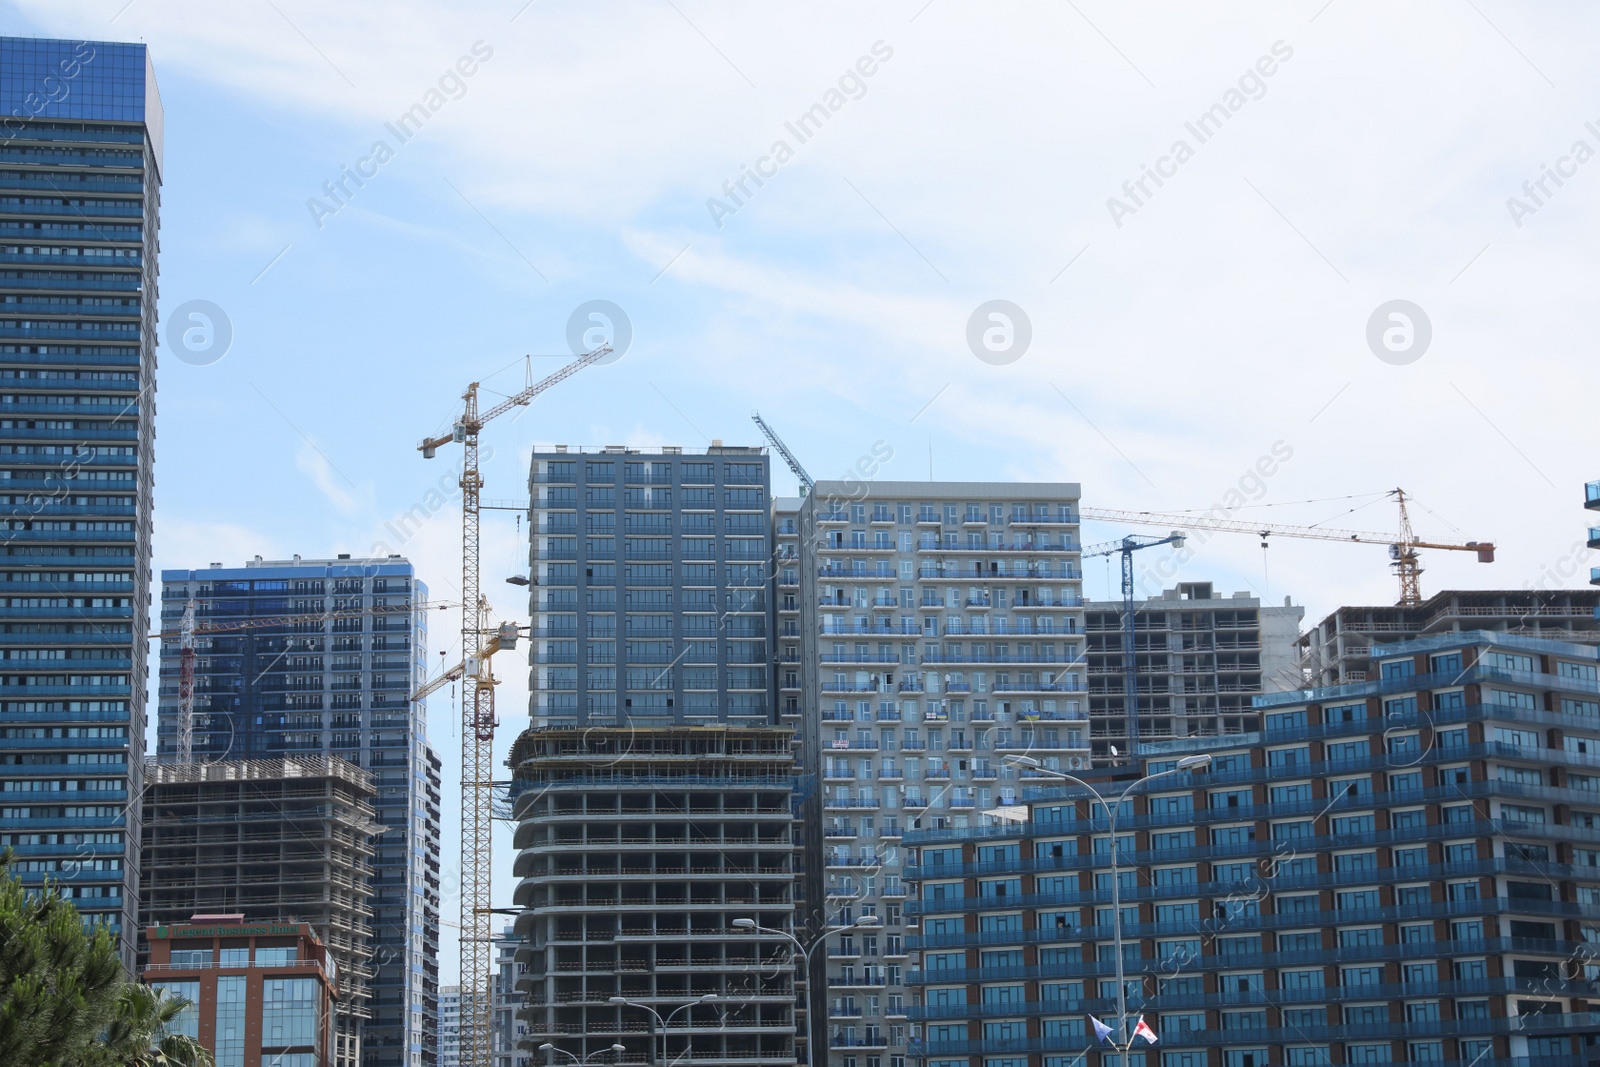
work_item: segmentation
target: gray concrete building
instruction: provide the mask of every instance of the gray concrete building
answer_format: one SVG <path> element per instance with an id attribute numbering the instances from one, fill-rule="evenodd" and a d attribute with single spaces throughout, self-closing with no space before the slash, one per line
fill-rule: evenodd
<path id="1" fill-rule="evenodd" d="M 194 915 L 242 914 L 248 921 L 309 922 L 337 965 L 330 1062 L 337 1067 L 361 1067 L 365 1027 L 372 1015 L 374 839 L 381 831 L 374 802 L 377 792 L 372 774 L 344 760 L 316 754 L 269 760 L 226 760 L 204 764 L 150 764 L 145 768 L 141 853 L 143 877 L 138 920 L 144 929 L 188 922 Z"/>
<path id="2" fill-rule="evenodd" d="M 1210 582 L 1185 582 L 1134 604 L 1141 740 L 1241 733 L 1260 725 L 1251 701 L 1256 694 L 1299 689 L 1305 684 L 1298 665 L 1297 641 L 1304 609 L 1285 600 L 1284 605 L 1264 605 L 1246 592 L 1218 595 Z M 1123 601 L 1090 601 L 1086 607 L 1086 655 L 1094 755 L 1104 759 L 1113 743 L 1126 754 L 1123 634 L 1124 608 Z"/>

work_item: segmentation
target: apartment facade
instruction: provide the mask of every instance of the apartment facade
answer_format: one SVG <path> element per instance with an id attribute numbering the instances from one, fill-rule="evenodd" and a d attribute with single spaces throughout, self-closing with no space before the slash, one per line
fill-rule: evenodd
<path id="1" fill-rule="evenodd" d="M 791 543 L 799 578 L 793 605 L 779 588 L 780 708 L 797 708 L 816 737 L 809 758 L 819 771 L 823 897 L 813 936 L 826 935 L 827 1060 L 834 1067 L 905 1067 L 909 1051 L 908 925 L 901 841 L 905 833 L 975 824 L 979 810 L 1015 800 L 1019 780 L 1003 755 L 1029 753 L 1053 768 L 1088 768 L 1091 757 L 1091 726 L 1086 679 L 1077 484 L 872 482 L 869 492 L 853 482 L 818 482 L 799 507 Z M 879 919 L 878 929 L 840 932 L 863 915 Z M 800 669 L 792 671 L 783 649 L 798 650 Z"/>
<path id="2" fill-rule="evenodd" d="M 242 914 L 194 915 L 192 922 L 152 927 L 145 931 L 149 960 L 141 977 L 153 986 L 190 1002 L 172 1029 L 194 1039 L 211 1052 L 216 1067 L 336 1067 L 334 1020 L 339 995 L 337 965 L 309 923 L 250 923 Z"/>
<path id="3" fill-rule="evenodd" d="M 1600 645 L 1600 625 L 1595 616 L 1600 606 L 1600 589 L 1523 590 L 1440 591 L 1417 605 L 1341 606 L 1300 636 L 1301 664 L 1311 685 L 1336 685 L 1362 681 L 1372 675 L 1371 646 L 1434 634 L 1480 630 Z"/>
<path id="4" fill-rule="evenodd" d="M 315 1051 L 335 1067 L 361 1067 L 363 1026 L 370 1018 L 373 942 L 373 841 L 382 828 L 376 821 L 376 788 L 371 774 L 339 758 L 312 755 L 276 760 L 146 765 L 143 802 L 140 920 L 147 932 L 177 929 L 197 915 L 236 915 L 253 925 L 309 923 L 317 938 L 320 964 L 331 986 L 333 1014 L 330 1038 Z M 237 1067 L 247 1034 L 239 1029 L 238 997 L 260 991 L 241 977 L 214 1016 L 217 1028 L 228 1011 L 236 1034 L 225 1043 Z M 212 965 L 250 966 L 252 942 L 238 940 L 258 935 L 231 930 L 219 934 L 223 956 L 212 956 Z M 142 965 L 149 976 L 163 974 L 163 938 L 150 936 L 144 946 Z M 262 937 L 286 937 L 269 930 Z"/>
<path id="5" fill-rule="evenodd" d="M 762 449 L 715 445 L 701 454 L 673 448 L 654 451 L 616 447 L 593 453 L 564 448 L 535 450 L 530 473 L 533 660 L 529 676 L 535 726 L 719 724 L 765 727 L 775 724 L 769 591 L 771 560 L 769 463 Z"/>
<path id="6" fill-rule="evenodd" d="M 137 951 L 138 810 L 144 738 L 156 355 L 156 287 L 163 119 L 153 68 L 144 45 L 0 37 L 0 306 L 0 442 L 4 539 L 0 553 L 0 778 L 0 845 L 16 851 L 12 871 L 31 885 L 49 877 L 90 922 L 115 931 L 129 967 Z"/>
<path id="7" fill-rule="evenodd" d="M 1128 1004 L 1160 1038 L 1123 1056 L 1086 1033 L 1088 1015 L 1113 1023 L 1117 1014 L 1110 826 L 1084 788 L 1029 772 L 1026 822 L 927 831 L 906 837 L 915 902 L 913 1053 L 931 1067 L 1068 1067 L 1073 1064 L 1214 1067 L 1340 1063 L 1583 1064 L 1600 1030 L 1600 959 L 1589 934 L 1600 915 L 1600 668 L 1593 645 L 1464 631 L 1374 647 L 1374 677 L 1360 683 L 1259 696 L 1260 731 L 1144 744 L 1135 764 L 1097 772 L 1102 792 L 1121 792 L 1142 775 L 1172 770 L 1183 755 L 1211 754 L 1208 771 L 1180 771 L 1139 788 L 1117 813 Z"/>
<path id="8" fill-rule="evenodd" d="M 1298 663 L 1297 640 L 1305 609 L 1288 603 L 1267 606 L 1242 591 L 1220 597 L 1210 582 L 1187 582 L 1135 603 L 1135 647 L 1141 740 L 1247 732 L 1260 726 L 1252 701 L 1260 693 L 1302 688 L 1304 682 Z M 1111 744 L 1127 752 L 1125 723 L 1124 604 L 1119 601 L 1090 601 L 1086 607 L 1086 654 L 1095 757 L 1108 757 Z"/>
<path id="9" fill-rule="evenodd" d="M 462 1057 L 461 1042 L 462 1035 L 461 1020 L 461 994 L 459 985 L 441 986 L 439 997 L 439 1067 L 460 1067 Z"/>
<path id="10" fill-rule="evenodd" d="M 525 966 L 517 961 L 518 943 L 515 938 L 515 926 L 506 926 L 496 946 L 494 971 L 492 977 L 492 1045 L 493 1067 L 531 1067 L 535 1054 L 525 1046 L 528 1031 L 527 1023 L 520 1017 L 523 997 L 518 988 L 518 980 Z"/>
<path id="11" fill-rule="evenodd" d="M 437 1054 L 441 761 L 428 745 L 424 708 L 409 698 L 427 672 L 426 588 L 403 557 L 306 559 L 255 560 L 242 566 L 163 571 L 158 751 L 163 762 L 176 759 L 181 676 L 180 621 L 192 600 L 196 616 L 193 751 L 196 761 L 286 758 L 303 754 L 334 755 L 373 774 L 379 834 L 375 837 L 373 947 L 376 964 L 363 1040 L 363 1067 L 433 1067 Z"/>

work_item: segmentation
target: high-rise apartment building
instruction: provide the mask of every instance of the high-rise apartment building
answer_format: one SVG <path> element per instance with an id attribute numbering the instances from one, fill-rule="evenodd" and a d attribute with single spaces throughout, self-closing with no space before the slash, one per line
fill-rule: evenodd
<path id="1" fill-rule="evenodd" d="M 140 922 L 148 931 L 185 923 L 191 916 L 237 914 L 253 924 L 310 923 L 327 955 L 325 972 L 334 996 L 332 1038 L 319 1049 L 335 1067 L 360 1067 L 362 1026 L 370 1016 L 370 981 L 372 977 L 373 856 L 376 831 L 373 776 L 343 760 L 316 755 L 301 755 L 281 759 L 147 765 L 142 811 Z M 162 964 L 156 941 L 149 941 L 141 954 L 150 964 Z M 226 951 L 251 948 L 238 934 L 220 945 Z M 247 966 L 237 955 L 211 959 Z M 237 992 L 249 992 L 250 982 L 230 982 Z"/>
<path id="2" fill-rule="evenodd" d="M 793 728 L 778 725 L 774 697 L 770 470 L 764 450 L 713 443 L 707 451 L 536 449 L 530 474 L 532 617 L 531 725 L 512 750 L 517 816 L 518 985 L 525 997 L 523 1052 L 548 1041 L 574 1056 L 603 1055 L 614 1040 L 645 1059 L 651 1008 L 674 1023 L 662 1038 L 663 1063 L 778 1064 L 795 1061 L 796 988 L 784 938 L 732 927 L 737 918 L 788 934 L 795 929 Z"/>
<path id="3" fill-rule="evenodd" d="M 711 724 L 766 726 L 774 724 L 768 586 L 771 555 L 768 458 L 761 449 L 714 445 L 703 454 L 668 448 L 655 453 L 617 447 L 594 453 L 541 448 L 534 452 L 530 479 L 533 648 L 531 717 L 536 726 Z"/>
<path id="4" fill-rule="evenodd" d="M 520 1016 L 523 1000 L 517 981 L 525 966 L 517 961 L 518 943 L 514 940 L 515 926 L 507 926 L 502 931 L 496 946 L 494 971 L 492 977 L 492 1015 L 491 1032 L 493 1067 L 531 1067 L 534 1057 L 532 1050 L 524 1047 L 528 1031 L 527 1022 Z"/>
<path id="5" fill-rule="evenodd" d="M 372 996 L 362 1041 L 364 1067 L 433 1067 L 437 1052 L 441 760 L 428 746 L 424 710 L 409 697 L 427 673 L 426 588 L 416 577 L 411 563 L 398 556 L 366 559 L 343 556 L 333 559 L 260 560 L 233 567 L 163 571 L 161 683 L 157 749 L 163 762 L 175 759 L 181 674 L 178 629 L 191 598 L 197 611 L 193 747 L 195 760 L 274 759 L 309 753 L 336 755 L 372 773 L 378 791 L 374 803 L 382 830 L 375 838 Z"/>
<path id="6" fill-rule="evenodd" d="M 0 688 L 0 845 L 16 851 L 11 870 L 31 885 L 50 877 L 90 921 L 115 930 L 130 967 L 136 952 L 138 801 L 144 749 L 148 588 L 154 431 L 157 235 L 162 152 L 162 105 L 145 45 L 0 37 L 0 440 L 0 655 L 6 662 Z"/>
<path id="7" fill-rule="evenodd" d="M 1600 590 L 1582 589 L 1529 590 L 1440 591 L 1417 605 L 1344 606 L 1335 610 L 1300 636 L 1301 663 L 1309 685 L 1322 686 L 1362 682 L 1372 675 L 1371 649 L 1374 645 L 1436 634 L 1483 630 L 1556 640 L 1600 644 L 1600 623 L 1595 618 L 1600 605 Z"/>
<path id="8" fill-rule="evenodd" d="M 1212 1067 L 1384 1063 L 1524 1064 L 1571 1067 L 1589 1064 L 1600 1029 L 1600 964 L 1592 936 L 1600 911 L 1600 669 L 1594 646 L 1486 632 L 1456 632 L 1374 646 L 1374 676 L 1358 683 L 1258 697 L 1259 731 L 1149 743 L 1127 765 L 1096 769 L 1101 793 L 1117 795 L 1147 774 L 1175 771 L 1139 788 L 1119 808 L 1113 845 L 1106 813 L 1082 786 L 1028 771 L 1025 820 L 907 834 L 919 929 L 913 941 L 913 1054 L 931 1067 Z M 1098 1041 L 1087 1019 L 1116 1020 L 1118 926 L 1109 854 L 1117 848 L 1123 966 L 1130 1015 L 1141 1015 L 1159 1043 L 1135 1039 L 1127 1056 Z M 1209 770 L 1180 770 L 1179 758 L 1210 754 Z"/>
<path id="9" fill-rule="evenodd" d="M 439 994 L 438 1051 L 438 1067 L 460 1067 L 462 1057 L 461 1042 L 462 1035 L 461 1020 L 461 994 L 459 985 L 441 986 Z"/>
<path id="10" fill-rule="evenodd" d="M 1247 732 L 1259 724 L 1252 697 L 1261 693 L 1301 688 L 1305 684 L 1299 668 L 1297 642 L 1304 609 L 1286 602 L 1281 606 L 1265 605 L 1245 592 L 1222 598 L 1209 582 L 1187 582 L 1134 604 L 1140 740 Z M 1125 721 L 1124 604 L 1119 601 L 1090 601 L 1086 607 L 1087 672 L 1090 690 L 1089 703 L 1095 757 L 1108 757 L 1111 744 L 1127 752 Z"/>
<path id="11" fill-rule="evenodd" d="M 831 935 L 827 950 L 827 1062 L 834 1067 L 906 1067 L 908 1052 L 907 934 L 901 841 L 907 832 L 963 827 L 977 821 L 976 812 L 1016 799 L 1018 773 L 1001 759 L 1007 753 L 1030 754 L 1049 767 L 1080 769 L 1090 765 L 1092 736 L 1085 659 L 1077 484 L 873 482 L 867 494 L 859 484 L 819 481 L 799 507 L 792 535 L 779 534 L 798 564 L 798 588 L 784 585 L 787 562 L 779 562 L 779 688 L 782 714 L 799 716 L 814 732 L 823 826 L 821 919 L 810 936 Z M 879 919 L 877 929 L 839 932 L 864 915 Z"/>

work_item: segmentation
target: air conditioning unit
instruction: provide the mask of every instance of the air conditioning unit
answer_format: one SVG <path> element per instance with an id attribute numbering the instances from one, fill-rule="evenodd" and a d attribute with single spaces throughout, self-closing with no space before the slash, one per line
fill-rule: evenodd
<path id="1" fill-rule="evenodd" d="M 1081 757 L 1075 756 L 1069 758 L 1068 764 L 1070 769 L 1082 769 L 1085 765 L 1085 760 Z"/>

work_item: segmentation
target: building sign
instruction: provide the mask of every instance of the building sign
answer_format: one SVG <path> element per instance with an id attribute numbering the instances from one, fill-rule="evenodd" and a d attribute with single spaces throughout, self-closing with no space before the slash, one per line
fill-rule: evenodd
<path id="1" fill-rule="evenodd" d="M 307 931 L 303 924 L 270 924 L 266 925 L 224 925 L 204 926 L 156 927 L 151 935 L 153 939 L 302 935 Z"/>

